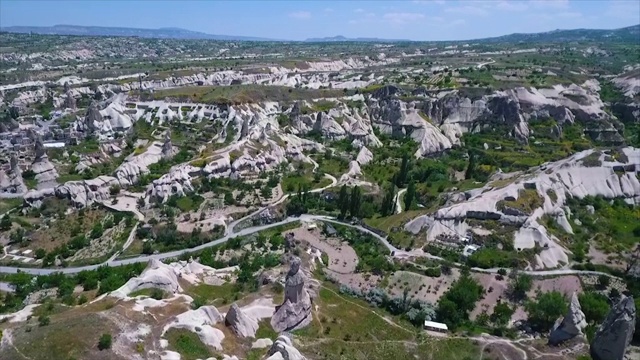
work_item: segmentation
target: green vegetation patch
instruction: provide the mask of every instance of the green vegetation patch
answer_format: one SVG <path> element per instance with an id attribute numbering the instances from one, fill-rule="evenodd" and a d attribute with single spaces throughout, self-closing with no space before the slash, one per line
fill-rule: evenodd
<path id="1" fill-rule="evenodd" d="M 502 200 L 498 201 L 497 206 L 498 210 L 504 211 L 507 207 L 513 209 L 514 209 L 529 215 L 537 208 L 542 207 L 544 199 L 538 194 L 537 190 L 533 189 L 521 189 L 519 192 L 518 198 L 514 200 Z"/>
<path id="2" fill-rule="evenodd" d="M 189 360 L 204 359 L 208 358 L 212 356 L 212 352 L 200 339 L 198 335 L 190 331 L 183 329 L 171 329 L 165 334 L 165 338 L 169 341 L 169 348 L 181 354 L 181 359 Z"/>

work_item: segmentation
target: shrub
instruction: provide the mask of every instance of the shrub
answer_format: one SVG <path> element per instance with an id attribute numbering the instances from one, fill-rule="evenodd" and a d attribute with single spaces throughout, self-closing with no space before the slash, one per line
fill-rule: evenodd
<path id="1" fill-rule="evenodd" d="M 102 351 L 103 350 L 110 349 L 110 348 L 112 344 L 112 337 L 110 334 L 106 333 L 100 337 L 98 344 L 98 349 Z"/>
<path id="2" fill-rule="evenodd" d="M 42 315 L 38 317 L 39 326 L 46 326 L 50 324 L 50 319 L 49 317 L 45 315 Z"/>

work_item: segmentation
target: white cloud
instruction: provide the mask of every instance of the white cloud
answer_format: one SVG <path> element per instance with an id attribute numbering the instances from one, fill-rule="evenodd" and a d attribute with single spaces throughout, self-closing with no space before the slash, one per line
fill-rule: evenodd
<path id="1" fill-rule="evenodd" d="M 425 18 L 424 14 L 418 13 L 387 13 L 383 15 L 384 20 L 389 22 L 393 24 L 403 24 L 412 22 L 420 20 Z"/>
<path id="2" fill-rule="evenodd" d="M 311 13 L 307 11 L 298 11 L 296 12 L 288 13 L 289 17 L 299 19 L 307 19 L 311 17 Z"/>
<path id="3" fill-rule="evenodd" d="M 353 11 L 356 13 L 364 13 L 365 11 L 365 10 L 361 8 L 358 8 Z"/>
<path id="4" fill-rule="evenodd" d="M 331 8 L 326 8 L 325 7 L 324 12 L 332 12 L 335 10 Z"/>
<path id="5" fill-rule="evenodd" d="M 465 5 L 466 6 L 451 7 L 445 8 L 444 12 L 451 13 L 468 15 L 477 16 L 485 16 L 489 14 L 489 12 L 481 7 Z"/>

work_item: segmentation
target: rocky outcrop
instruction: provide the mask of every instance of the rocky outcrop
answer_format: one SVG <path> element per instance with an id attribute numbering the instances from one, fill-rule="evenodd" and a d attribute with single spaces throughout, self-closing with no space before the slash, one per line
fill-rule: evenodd
<path id="1" fill-rule="evenodd" d="M 241 337 L 255 337 L 256 332 L 258 328 L 258 323 L 253 319 L 249 317 L 240 309 L 236 303 L 231 305 L 231 306 L 225 317 L 225 325 L 231 329 L 235 334 Z"/>
<path id="2" fill-rule="evenodd" d="M 437 153 L 450 148 L 453 146 L 451 139 L 444 135 L 442 131 L 424 118 L 423 117 L 420 110 L 416 108 L 417 103 L 409 103 L 396 99 L 382 100 L 379 102 L 372 98 L 370 105 L 371 118 L 374 124 L 384 133 L 400 137 L 409 136 L 420 145 L 419 149 L 416 151 L 415 156 L 420 157 L 430 154 Z"/>
<path id="3" fill-rule="evenodd" d="M 584 314 L 581 309 L 577 294 L 574 292 L 571 298 L 568 311 L 564 318 L 558 320 L 551 331 L 548 342 L 552 345 L 557 345 L 563 342 L 571 339 L 577 336 L 582 336 L 584 328 L 588 325 Z"/>
<path id="4" fill-rule="evenodd" d="M 171 134 L 170 130 L 167 130 L 166 132 L 164 141 L 162 147 L 162 159 L 163 159 L 167 160 L 172 158 L 175 154 L 171 140 Z"/>
<path id="5" fill-rule="evenodd" d="M 187 164 L 184 164 L 173 167 L 167 174 L 162 175 L 159 179 L 155 180 L 148 186 L 147 195 L 163 204 L 170 197 L 174 195 L 181 197 L 195 190 L 191 182 L 193 176 L 200 173 L 200 169 Z"/>
<path id="6" fill-rule="evenodd" d="M 60 198 L 65 198 L 70 200 L 75 207 L 84 207 L 98 201 L 103 201 L 111 198 L 111 196 L 109 191 L 111 186 L 118 185 L 120 184 L 116 178 L 108 176 L 99 176 L 91 180 L 70 181 L 56 187 L 54 190 L 55 195 Z"/>
<path id="7" fill-rule="evenodd" d="M 636 310 L 634 301 L 632 297 L 625 297 L 609 311 L 608 315 L 598 329 L 591 343 L 590 351 L 591 357 L 595 360 L 623 360 L 627 347 L 631 341 L 635 329 L 636 315 Z"/>
<path id="8" fill-rule="evenodd" d="M 160 289 L 169 293 L 177 293 L 182 291 L 176 272 L 173 267 L 165 264 L 156 259 L 152 259 L 148 263 L 146 268 L 139 276 L 129 279 L 126 284 L 109 294 L 114 297 L 125 298 L 132 293 L 143 289 L 152 288 Z"/>
<path id="9" fill-rule="evenodd" d="M 291 262 L 289 272 L 287 273 L 285 285 L 285 294 L 284 303 L 278 307 L 271 320 L 272 327 L 278 332 L 288 331 L 302 328 L 308 325 L 312 321 L 311 309 L 312 305 L 310 296 L 305 287 L 306 276 L 300 268 L 301 262 L 299 258 L 294 257 Z"/>
<path id="10" fill-rule="evenodd" d="M 37 137 L 35 144 L 35 157 L 30 169 L 35 173 L 35 178 L 38 182 L 38 187 L 39 189 L 55 187 L 57 185 L 56 181 L 58 174 L 54 166 L 49 160 L 44 146 L 40 137 Z"/>
<path id="11" fill-rule="evenodd" d="M 267 354 L 266 360 L 307 360 L 293 345 L 290 336 L 286 334 L 283 334 L 278 337 L 269 350 Z"/>
<path id="12" fill-rule="evenodd" d="M 452 235 L 461 240 L 469 227 L 465 219 L 496 220 L 519 227 L 514 236 L 514 245 L 516 249 L 532 248 L 539 246 L 542 250 L 536 257 L 535 268 L 553 268 L 562 263 L 568 263 L 567 251 L 560 245 L 558 240 L 541 225 L 541 219 L 546 213 L 556 220 L 567 232 L 571 231 L 571 225 L 566 221 L 565 203 L 569 197 L 601 196 L 607 198 L 623 198 L 630 203 L 637 204 L 640 199 L 640 180 L 636 175 L 636 169 L 640 169 L 640 149 L 629 147 L 620 149 L 626 159 L 624 163 L 613 160 L 607 162 L 605 153 L 599 154 L 600 166 L 594 167 L 586 166 L 583 161 L 589 156 L 593 157 L 595 150 L 586 150 L 563 160 L 546 164 L 540 168 L 533 169 L 527 174 L 518 173 L 510 174 L 505 180 L 512 179 L 511 183 L 501 187 L 487 186 L 465 192 L 466 201 L 440 208 L 428 219 L 417 219 L 406 224 L 404 229 L 415 234 L 426 228 L 428 241 L 444 235 Z M 523 191 L 529 191 L 532 196 L 539 198 L 539 207 L 530 211 L 524 216 L 514 216 L 503 212 L 504 206 L 510 204 L 504 199 L 518 199 Z M 451 232 L 452 225 L 456 232 Z M 535 189 L 530 185 L 535 183 Z M 553 198 L 549 194 L 556 194 Z M 535 191 L 535 195 L 530 192 Z"/>
<path id="13" fill-rule="evenodd" d="M 13 154 L 10 159 L 10 168 L 6 173 L 0 169 L 0 192 L 7 194 L 15 194 L 17 195 L 26 193 L 28 189 L 25 184 L 22 176 L 22 172 L 18 164 L 18 160 Z"/>
<path id="14" fill-rule="evenodd" d="M 223 331 L 213 326 L 222 321 L 223 318 L 219 311 L 213 306 L 203 306 L 195 310 L 189 310 L 176 316 L 173 321 L 167 324 L 163 330 L 162 337 L 168 331 L 173 328 L 181 329 L 185 329 L 196 334 L 205 345 L 210 346 L 218 350 L 222 350 L 222 342 L 225 337 Z"/>
<path id="15" fill-rule="evenodd" d="M 65 98 L 63 104 L 63 108 L 72 110 L 76 110 L 76 100 L 71 91 L 67 90 L 65 92 Z"/>
<path id="16" fill-rule="evenodd" d="M 87 111 L 86 115 L 82 124 L 82 130 L 90 134 L 94 133 L 96 130 L 96 123 L 101 123 L 103 120 L 102 114 L 101 114 L 97 104 L 98 103 L 92 102 L 89 107 Z"/>

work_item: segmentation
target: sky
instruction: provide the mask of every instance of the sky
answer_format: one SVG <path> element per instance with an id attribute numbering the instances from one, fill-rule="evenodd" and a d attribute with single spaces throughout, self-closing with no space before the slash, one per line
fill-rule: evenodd
<path id="1" fill-rule="evenodd" d="M 351 37 L 374 37 L 390 39 L 428 40 L 462 40 L 497 36 L 519 32 L 527 33 L 580 28 L 610 29 L 640 24 L 640 0 L 506 0 L 344 1 L 271 1 L 267 0 L 257 1 L 230 0 L 226 1 L 162 1 L 78 0 L 72 1 L 0 0 L 0 27 L 20 25 L 37 26 L 49 26 L 58 24 L 148 28 L 176 27 L 213 34 L 264 37 L 276 39 L 301 40 L 312 37 L 324 37 L 340 35 Z"/>

